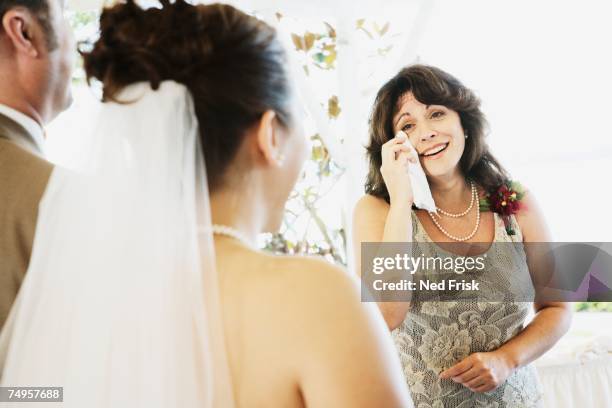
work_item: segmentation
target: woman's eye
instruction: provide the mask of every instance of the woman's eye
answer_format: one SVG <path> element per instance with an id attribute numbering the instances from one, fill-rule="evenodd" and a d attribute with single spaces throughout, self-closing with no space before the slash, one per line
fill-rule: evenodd
<path id="1" fill-rule="evenodd" d="M 443 116 L 444 116 L 445 113 L 442 111 L 436 111 L 432 113 L 431 117 L 434 118 L 439 118 Z"/>
<path id="2" fill-rule="evenodd" d="M 402 126 L 402 130 L 406 132 L 411 130 L 415 127 L 414 126 L 413 124 L 406 124 L 406 126 L 405 124 L 403 128 Z"/>

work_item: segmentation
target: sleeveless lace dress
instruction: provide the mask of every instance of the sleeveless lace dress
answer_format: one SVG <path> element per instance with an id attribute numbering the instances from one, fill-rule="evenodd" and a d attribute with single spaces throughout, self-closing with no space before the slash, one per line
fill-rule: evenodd
<path id="1" fill-rule="evenodd" d="M 416 408 L 464 408 L 483 407 L 492 408 L 543 407 L 543 398 L 535 367 L 530 365 L 517 369 L 504 383 L 494 390 L 486 393 L 474 393 L 464 386 L 451 381 L 439 379 L 438 374 L 473 353 L 492 351 L 498 348 L 522 330 L 526 317 L 533 303 L 506 301 L 502 302 L 460 301 L 420 301 L 416 292 L 411 302 L 411 307 L 403 323 L 391 333 L 398 349 L 406 380 Z M 530 278 L 522 245 L 522 235 L 514 217 L 510 218 L 517 234 L 508 236 L 500 216 L 494 212 L 495 228 L 495 242 L 516 242 L 516 245 L 492 245 L 486 253 L 489 261 L 484 272 L 488 277 L 510 273 Z M 413 234 L 413 256 L 424 255 L 453 256 L 431 241 L 413 210 L 412 214 Z"/>

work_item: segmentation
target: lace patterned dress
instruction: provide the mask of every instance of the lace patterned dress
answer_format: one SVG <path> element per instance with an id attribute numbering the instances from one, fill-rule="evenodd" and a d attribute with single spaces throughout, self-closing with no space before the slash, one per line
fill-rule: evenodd
<path id="1" fill-rule="evenodd" d="M 519 368 L 499 387 L 487 393 L 474 393 L 464 386 L 451 381 L 439 379 L 438 374 L 473 353 L 492 351 L 498 348 L 522 330 L 525 319 L 533 304 L 525 302 L 439 301 L 420 301 L 416 295 L 412 300 L 410 309 L 404 321 L 392 334 L 399 352 L 405 376 L 416 408 L 462 408 L 485 407 L 490 408 L 543 407 L 542 392 L 535 368 L 531 365 Z M 513 245 L 492 245 L 486 253 L 489 260 L 485 272 L 487 277 L 512 273 L 529 278 L 526 257 L 521 244 Z M 420 254 L 448 256 L 452 255 L 431 241 L 414 211 L 412 215 L 414 245 L 413 256 Z M 513 215 L 511 221 L 515 227 L 516 235 L 507 235 L 501 216 L 495 213 L 495 242 L 522 243 L 522 236 Z"/>

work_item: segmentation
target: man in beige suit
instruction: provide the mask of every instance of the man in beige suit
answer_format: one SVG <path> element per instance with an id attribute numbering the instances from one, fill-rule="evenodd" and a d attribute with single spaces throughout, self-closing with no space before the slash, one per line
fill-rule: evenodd
<path id="1" fill-rule="evenodd" d="M 0 0 L 0 328 L 4 325 L 27 269 L 31 252 L 37 218 L 38 206 L 53 168 L 44 158 L 44 135 L 43 126 L 68 107 L 71 101 L 69 86 L 73 61 L 74 42 L 70 28 L 64 17 L 64 0 Z"/>

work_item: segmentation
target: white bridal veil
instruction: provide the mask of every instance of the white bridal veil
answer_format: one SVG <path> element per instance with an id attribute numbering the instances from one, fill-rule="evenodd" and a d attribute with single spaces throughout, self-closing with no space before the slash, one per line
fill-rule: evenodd
<path id="1" fill-rule="evenodd" d="M 63 407 L 232 407 L 233 403 L 228 364 L 224 346 L 205 167 L 198 136 L 198 126 L 190 93 L 184 86 L 167 80 L 154 92 L 148 83 L 132 84 L 120 93 L 119 99 L 130 103 L 104 103 L 88 144 L 86 170 L 77 173 L 59 169 L 54 171 L 41 205 L 30 267 L 1 338 L 2 386 L 63 386 Z"/>

